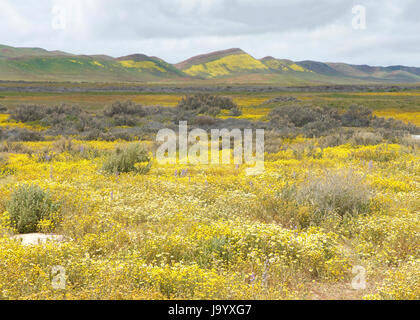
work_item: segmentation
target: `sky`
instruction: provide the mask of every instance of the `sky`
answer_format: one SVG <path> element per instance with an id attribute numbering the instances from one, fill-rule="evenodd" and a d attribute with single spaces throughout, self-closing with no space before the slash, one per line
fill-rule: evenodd
<path id="1" fill-rule="evenodd" d="M 198 54 L 231 48 L 240 48 L 257 58 L 268 56 L 298 61 L 306 60 L 387 66 L 394 65 L 420 66 L 420 1 L 415 0 L 225 0 L 40 0 L 0 0 L 0 44 L 18 47 L 40 47 L 49 50 L 60 50 L 77 54 L 104 54 L 116 57 L 137 53 L 157 56 L 171 63 L 179 62 Z"/>

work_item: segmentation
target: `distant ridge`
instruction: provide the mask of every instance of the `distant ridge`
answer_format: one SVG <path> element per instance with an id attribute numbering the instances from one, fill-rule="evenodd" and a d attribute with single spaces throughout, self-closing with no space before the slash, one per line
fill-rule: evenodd
<path id="1" fill-rule="evenodd" d="M 135 54 L 117 58 L 99 54 L 93 55 L 75 55 L 59 51 L 49 51 L 39 48 L 16 48 L 8 46 L 0 45 L 0 80 L 26 80 L 49 81 L 84 81 L 107 82 L 146 82 L 173 81 L 187 77 L 172 65 L 159 58 L 149 57 L 143 54 Z"/>
<path id="2" fill-rule="evenodd" d="M 14 58 L 28 56 L 46 56 L 67 55 L 69 56 L 73 54 L 60 51 L 54 50 L 56 51 L 48 51 L 44 49 L 35 47 L 33 48 L 17 48 L 0 44 L 0 58 Z"/>
<path id="3" fill-rule="evenodd" d="M 235 84 L 305 85 L 352 84 L 379 84 L 420 83 L 420 68 L 398 65 L 384 67 L 380 66 L 358 65 L 342 63 L 327 63 L 308 60 L 300 61 L 293 61 L 289 59 L 279 59 L 269 55 L 258 60 L 238 47 L 197 55 L 179 63 L 171 64 L 158 57 L 137 53 L 115 58 L 104 54 L 86 55 L 77 55 L 60 51 L 49 51 L 42 48 L 18 48 L 4 45 L 0 45 L 0 81 L 59 81 L 124 82 L 153 82 L 186 83 Z"/>
<path id="4" fill-rule="evenodd" d="M 123 61 L 127 60 L 140 61 L 148 61 L 152 59 L 152 58 L 146 55 L 142 54 L 132 54 L 125 56 L 116 58 L 116 60 Z"/>

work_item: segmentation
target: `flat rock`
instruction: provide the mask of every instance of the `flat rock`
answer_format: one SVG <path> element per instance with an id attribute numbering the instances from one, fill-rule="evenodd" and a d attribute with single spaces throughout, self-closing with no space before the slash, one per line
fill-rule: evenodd
<path id="1" fill-rule="evenodd" d="M 10 238 L 20 240 L 22 245 L 34 245 L 38 244 L 45 243 L 48 241 L 61 242 L 65 240 L 65 237 L 62 235 L 51 234 L 33 233 L 30 233 L 26 234 L 21 234 L 13 236 Z"/>

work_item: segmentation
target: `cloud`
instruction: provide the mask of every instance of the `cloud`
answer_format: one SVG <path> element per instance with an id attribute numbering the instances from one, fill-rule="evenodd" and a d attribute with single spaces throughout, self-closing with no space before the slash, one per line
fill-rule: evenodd
<path id="1" fill-rule="evenodd" d="M 35 46 L 53 50 L 57 49 L 74 53 L 102 53 L 117 56 L 138 52 L 161 57 L 171 62 L 177 62 L 196 54 L 233 47 L 240 47 L 258 58 L 268 55 L 296 60 L 342 61 L 351 63 L 381 65 L 404 64 L 420 66 L 418 54 L 420 47 L 420 22 L 417 16 L 420 6 L 417 0 L 386 0 L 382 1 L 366 0 L 355 1 L 341 0 L 179 0 L 121 0 L 117 1 L 105 0 L 53 0 L 49 1 L 13 0 L 0 0 L 0 34 L 2 43 L 17 46 Z M 366 30 L 356 30 L 352 29 L 352 8 L 356 5 L 366 6 Z M 57 28 L 57 11 L 62 13 L 66 28 Z M 61 10 L 53 10 L 57 6 Z"/>

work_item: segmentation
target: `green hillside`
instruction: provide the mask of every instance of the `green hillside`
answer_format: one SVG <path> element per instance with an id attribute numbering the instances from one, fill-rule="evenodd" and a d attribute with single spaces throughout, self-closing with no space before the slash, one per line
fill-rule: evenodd
<path id="1" fill-rule="evenodd" d="M 128 55 L 130 56 L 121 57 L 116 59 L 121 66 L 132 71 L 143 72 L 148 72 L 156 75 L 169 76 L 171 77 L 176 76 L 185 77 L 185 74 L 174 66 L 159 58 L 155 57 L 149 57 L 143 54 Z"/>
<path id="2" fill-rule="evenodd" d="M 185 73 L 193 77 L 198 77 L 206 79 L 220 78 L 224 78 L 242 74 L 257 73 L 270 73 L 270 68 L 260 61 L 254 58 L 240 49 L 231 49 L 223 51 L 219 51 L 204 55 L 197 56 L 176 65 L 178 69 L 182 70 Z"/>
<path id="3" fill-rule="evenodd" d="M 66 55 L 71 56 L 72 54 L 67 53 L 59 51 L 48 51 L 44 49 L 40 48 L 17 48 L 0 44 L 0 58 L 13 58 L 29 56 L 47 56 Z"/>
<path id="4" fill-rule="evenodd" d="M 290 60 L 284 59 L 276 59 L 272 57 L 269 56 L 259 60 L 271 69 L 277 72 L 283 73 L 288 72 L 313 72 L 301 66 Z"/>
<path id="5" fill-rule="evenodd" d="M 327 63 L 307 60 L 298 62 L 286 59 L 279 59 L 269 56 L 258 60 L 242 50 L 236 48 L 199 55 L 176 64 L 171 64 L 157 57 L 150 57 L 143 54 L 135 54 L 117 58 L 104 55 L 76 55 L 59 51 L 50 51 L 40 48 L 17 48 L 0 44 L 0 80 L 26 81 L 119 82 L 172 82 L 193 83 L 197 82 L 213 84 L 221 83 L 299 85 L 326 84 L 357 84 L 380 83 L 409 83 L 420 82 L 420 68 L 402 66 L 376 67 L 365 65 L 354 65 L 343 63 Z"/>
<path id="6" fill-rule="evenodd" d="M 343 63 L 325 63 L 313 61 L 302 61 L 300 62 L 296 62 L 296 64 L 306 69 L 314 72 L 318 74 L 349 81 L 380 82 L 420 82 L 420 68 L 400 66 L 380 67 L 376 67 L 365 65 L 354 65 Z"/>
<path id="7" fill-rule="evenodd" d="M 148 82 L 185 77 L 185 75 L 169 63 L 157 58 L 151 58 L 144 55 L 136 55 L 114 59 L 105 55 L 97 55 L 93 56 L 81 55 L 73 55 L 65 53 L 34 48 L 14 48 L 3 46 L 0 49 L 0 80 L 37 80 L 60 81 L 139 81 Z"/>

